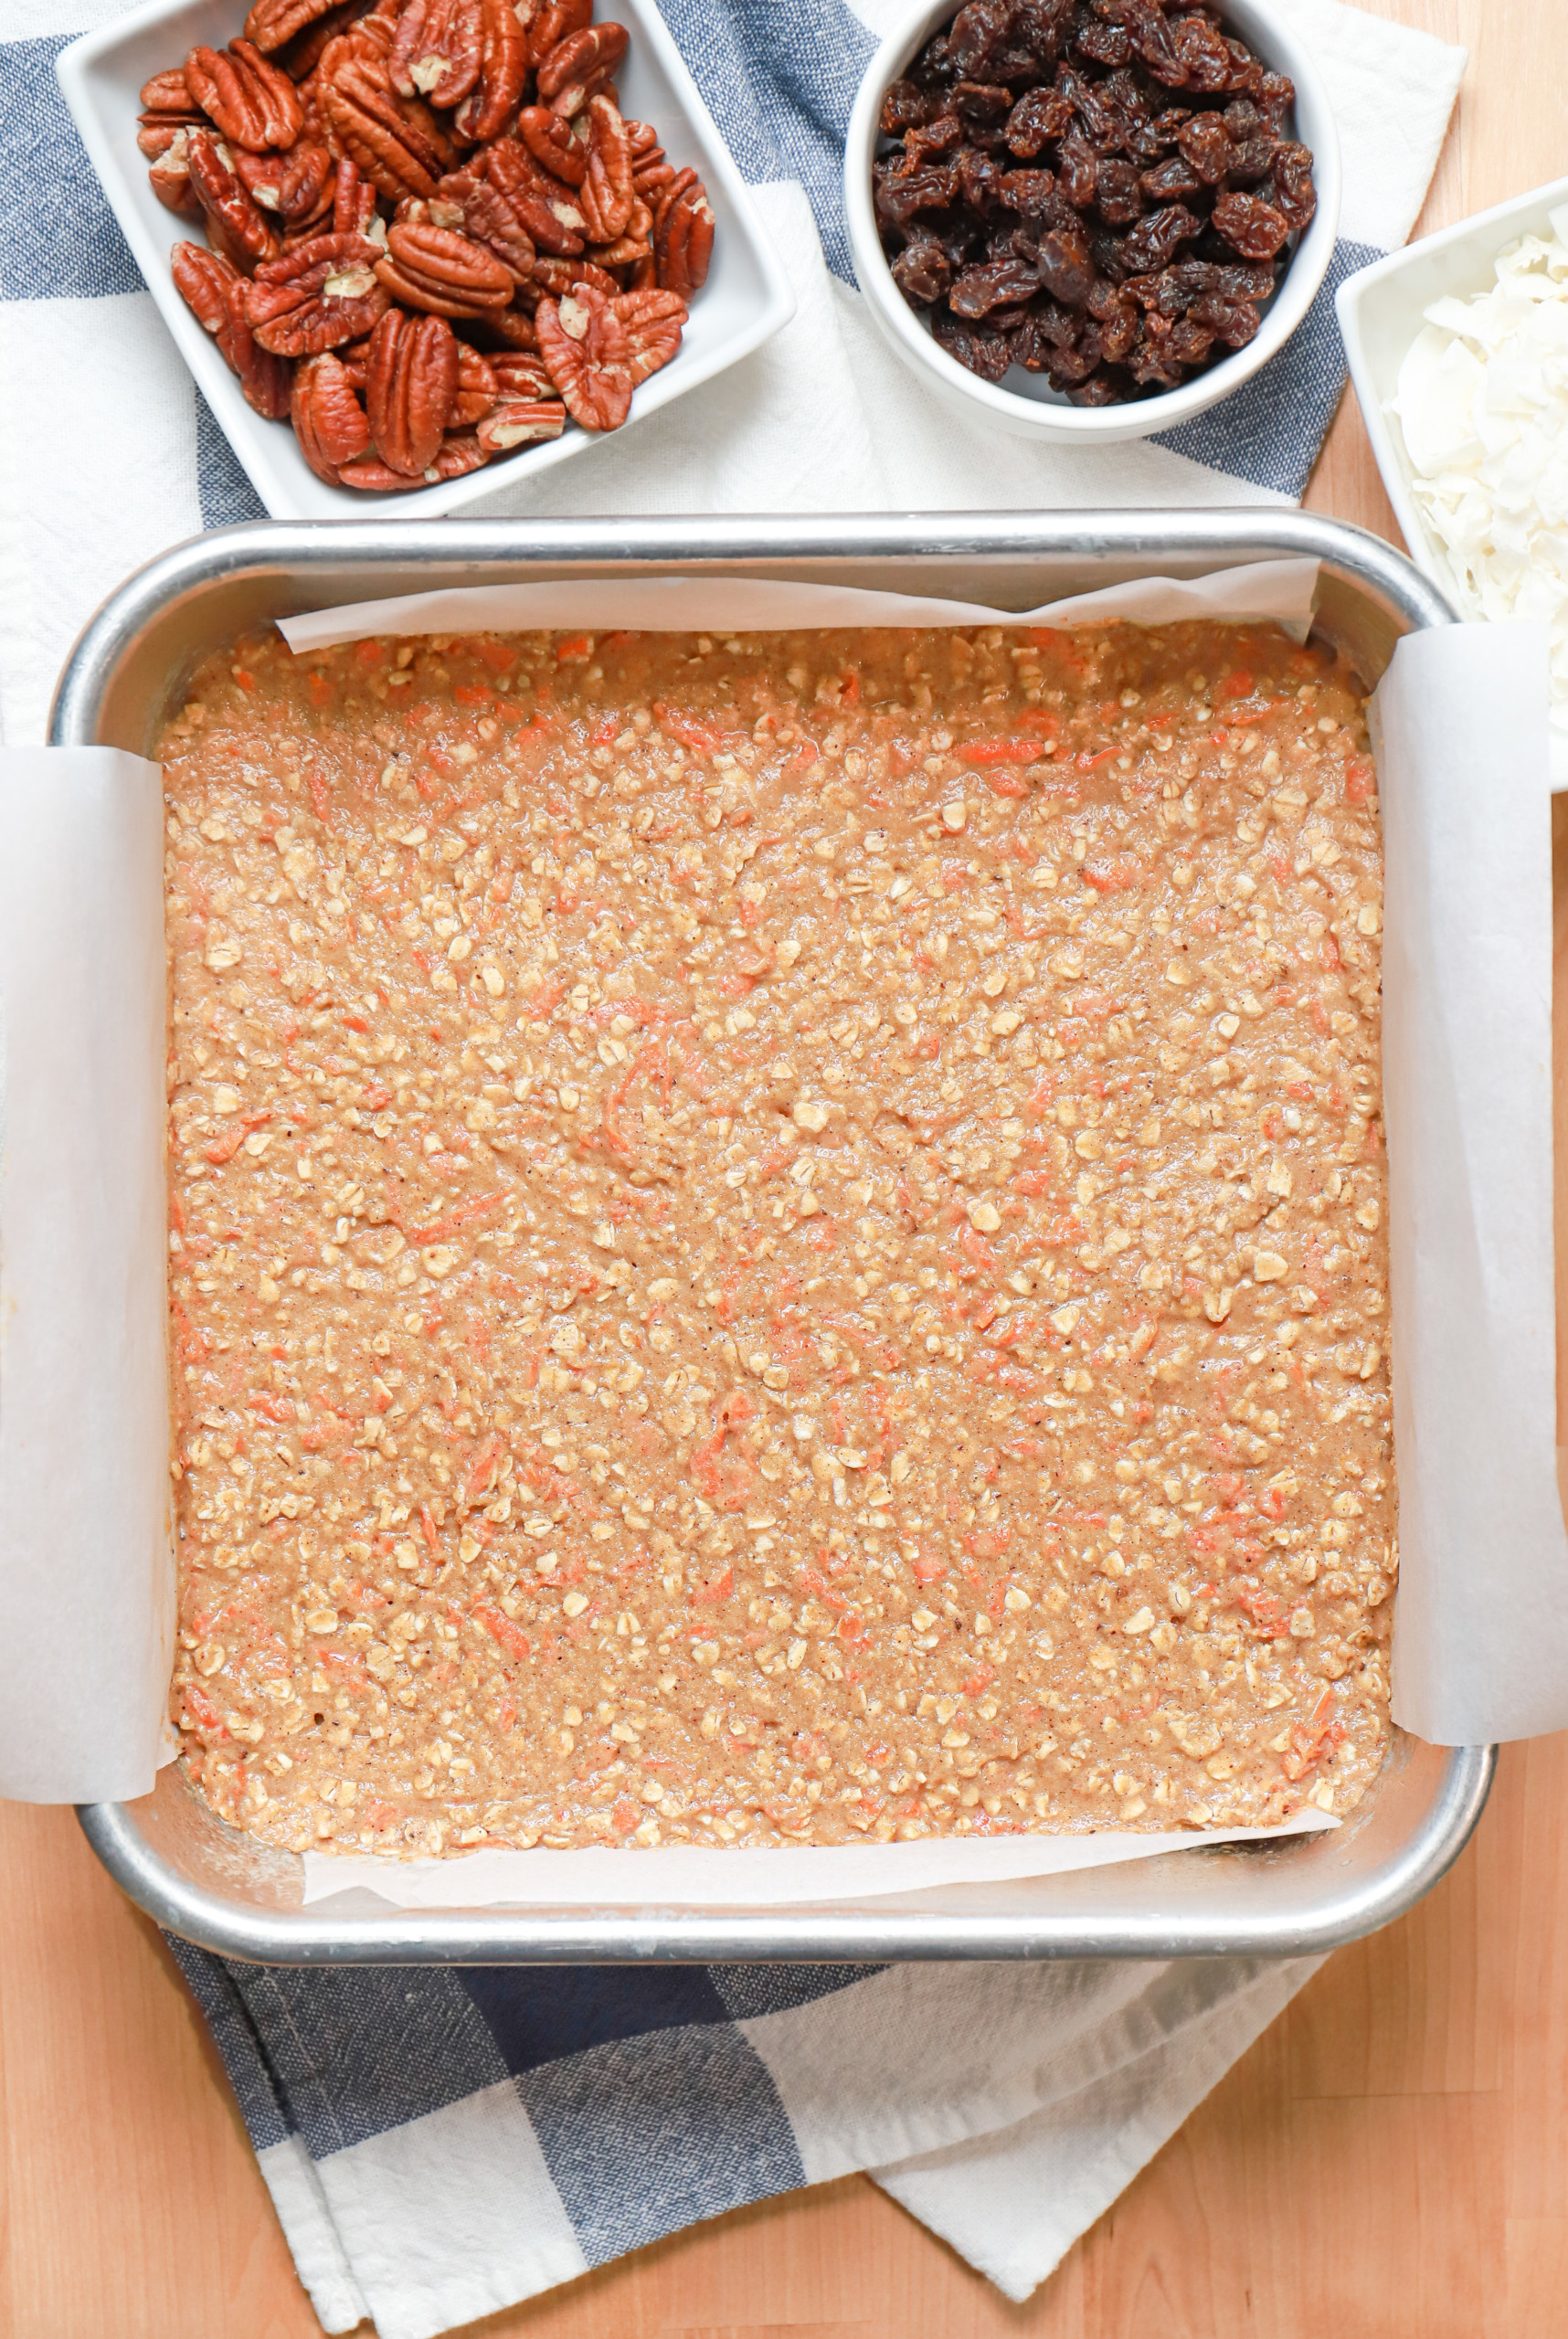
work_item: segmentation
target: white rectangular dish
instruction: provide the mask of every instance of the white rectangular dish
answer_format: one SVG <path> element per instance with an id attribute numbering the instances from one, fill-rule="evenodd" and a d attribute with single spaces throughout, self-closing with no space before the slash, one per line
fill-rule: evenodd
<path id="1" fill-rule="evenodd" d="M 1549 215 L 1568 202 L 1568 177 L 1527 193 L 1414 243 L 1349 278 L 1338 290 L 1336 304 L 1351 376 L 1382 480 L 1414 563 L 1468 614 L 1471 597 L 1425 518 L 1414 487 L 1415 475 L 1396 416 L 1390 411 L 1404 361 L 1423 328 L 1426 308 L 1446 295 L 1465 300 L 1492 290 L 1498 255 L 1527 234 L 1550 234 Z M 1554 747 L 1553 789 L 1568 789 L 1568 765 Z"/>
<path id="2" fill-rule="evenodd" d="M 242 29 L 242 0 L 148 0 L 148 4 L 71 44 L 56 62 L 62 91 L 114 216 L 188 368 L 269 513 L 277 519 L 360 518 L 388 505 L 388 499 L 327 485 L 308 469 L 289 423 L 263 419 L 246 404 L 238 381 L 173 284 L 170 249 L 202 232 L 164 207 L 148 184 L 147 165 L 136 144 L 141 87 L 153 74 L 180 62 L 196 43 L 221 47 Z M 652 0 L 617 0 L 633 37 L 619 81 L 628 116 L 652 122 L 674 160 L 698 169 L 716 215 L 713 262 L 673 361 L 637 388 L 628 428 L 747 356 L 789 323 L 795 307 L 793 291 L 715 124 Z M 556 463 L 589 453 L 600 439 L 572 425 L 558 440 L 534 445 L 480 471 L 394 498 L 397 517 L 432 517 L 465 508 Z"/>

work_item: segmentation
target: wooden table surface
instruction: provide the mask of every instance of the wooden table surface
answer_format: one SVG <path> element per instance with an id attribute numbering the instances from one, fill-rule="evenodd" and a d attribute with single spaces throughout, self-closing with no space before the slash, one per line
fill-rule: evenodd
<path id="1" fill-rule="evenodd" d="M 1478 1836 L 1448 1879 L 1405 1921 L 1337 1955 L 1025 2306 L 1015 2308 L 863 2177 L 726 2216 L 469 2330 L 475 2339 L 1560 2339 L 1568 2329 L 1568 1869 L 1563 1818 L 1568 1738 L 1508 1750 Z M 217 2061 L 161 1941 L 99 1870 L 69 1813 L 0 1806 L 0 2333 L 4 2339 L 311 2339 L 317 2330 Z M 1568 170 L 1568 11 L 1560 0 L 1362 0 L 1376 11 L 1468 47 L 1470 67 L 1422 226 L 1436 228 Z M 1306 501 L 1398 539 L 1350 393 Z"/>

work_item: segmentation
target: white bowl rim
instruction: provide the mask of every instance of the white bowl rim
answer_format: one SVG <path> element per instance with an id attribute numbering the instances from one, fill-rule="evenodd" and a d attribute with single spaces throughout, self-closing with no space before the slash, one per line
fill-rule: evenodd
<path id="1" fill-rule="evenodd" d="M 322 488 L 340 503 L 332 513 L 300 508 L 297 492 L 274 463 L 266 433 L 276 428 L 239 403 L 238 386 L 210 338 L 191 315 L 140 215 L 122 196 L 118 163 L 109 144 L 91 79 L 123 46 L 185 10 L 189 0 L 146 0 L 70 40 L 55 58 L 56 77 L 101 188 L 164 323 L 222 435 L 270 518 L 313 521 L 336 516 L 350 522 L 372 516 L 436 517 L 524 483 L 620 436 L 571 429 L 561 439 L 523 450 L 460 477 L 391 496 Z M 636 9 L 636 37 L 653 52 L 693 133 L 700 166 L 722 190 L 763 290 L 755 315 L 724 342 L 679 372 L 680 357 L 637 389 L 627 429 L 736 364 L 790 323 L 797 306 L 793 286 L 716 123 L 653 0 L 629 0 Z"/>
<path id="2" fill-rule="evenodd" d="M 844 196 L 849 238 L 860 289 L 901 353 L 945 389 L 967 398 L 1018 429 L 1044 438 L 1116 439 L 1148 435 L 1180 425 L 1219 402 L 1251 378 L 1283 347 L 1305 316 L 1326 278 L 1335 248 L 1341 196 L 1340 156 L 1333 110 L 1320 72 L 1281 8 L 1267 0 L 1220 0 L 1268 64 L 1288 74 L 1296 86 L 1298 110 L 1312 112 L 1319 125 L 1312 145 L 1318 209 L 1254 341 L 1187 383 L 1147 399 L 1096 408 L 1038 402 L 984 381 L 942 350 L 895 284 L 874 223 L 871 174 L 883 95 L 931 32 L 961 5 L 961 0 L 912 0 L 871 59 L 857 93 L 845 145 Z"/>

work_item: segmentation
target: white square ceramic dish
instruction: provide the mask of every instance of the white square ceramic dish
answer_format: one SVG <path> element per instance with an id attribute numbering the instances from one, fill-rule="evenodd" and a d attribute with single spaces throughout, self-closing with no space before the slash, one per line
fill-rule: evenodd
<path id="1" fill-rule="evenodd" d="M 1397 419 L 1389 410 L 1404 357 L 1423 328 L 1425 310 L 1447 294 L 1466 299 L 1491 290 L 1497 256 L 1529 232 L 1547 230 L 1549 212 L 1568 201 L 1568 179 L 1560 179 L 1420 240 L 1347 279 L 1337 291 L 1336 304 L 1351 372 L 1381 476 L 1414 561 L 1425 574 L 1465 608 L 1469 600 L 1441 545 L 1427 528 L 1414 492 L 1414 472 Z"/>
<path id="2" fill-rule="evenodd" d="M 169 254 L 175 243 L 201 235 L 158 203 L 136 143 L 141 85 L 155 71 L 178 62 L 199 42 L 222 48 L 243 26 L 246 0 L 150 0 L 147 4 L 70 45 L 57 60 L 61 89 L 111 207 L 173 338 L 247 474 L 273 518 L 362 518 L 374 508 L 412 517 L 450 513 L 556 463 L 590 453 L 599 439 L 572 425 L 553 443 L 541 443 L 461 478 L 394 497 L 372 496 L 326 485 L 307 468 L 289 424 L 266 420 L 251 411 L 213 342 L 185 306 L 170 276 Z M 629 427 L 750 354 L 790 320 L 795 306 L 792 290 L 709 113 L 652 0 L 616 0 L 614 14 L 630 26 L 632 45 L 618 80 L 628 115 L 652 122 L 675 162 L 694 166 L 705 184 L 716 218 L 713 263 L 675 359 L 636 390 Z"/>

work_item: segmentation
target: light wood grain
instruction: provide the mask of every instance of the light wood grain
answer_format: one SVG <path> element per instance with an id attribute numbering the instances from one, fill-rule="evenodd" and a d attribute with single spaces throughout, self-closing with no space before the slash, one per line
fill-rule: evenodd
<path id="1" fill-rule="evenodd" d="M 1024 2308 L 1014 2308 L 863 2178 L 846 2180 L 701 2227 L 477 2327 L 468 2339 L 1563 2339 L 1568 2322 L 1568 1874 L 1563 1849 L 1568 1739 L 1508 1750 L 1480 1834 L 1449 1879 L 1403 1923 L 1338 1955 Z M 316 2329 L 209 2045 L 158 1937 L 106 1881 L 67 1813 L 0 1808 L 0 2339 L 313 2339 Z M 1367 0 L 1375 12 L 1465 43 L 1472 53 L 1457 117 L 1421 226 L 1428 230 L 1563 172 L 1568 23 L 1561 0 Z M 1346 397 L 1306 502 L 1397 538 L 1353 401 Z"/>

